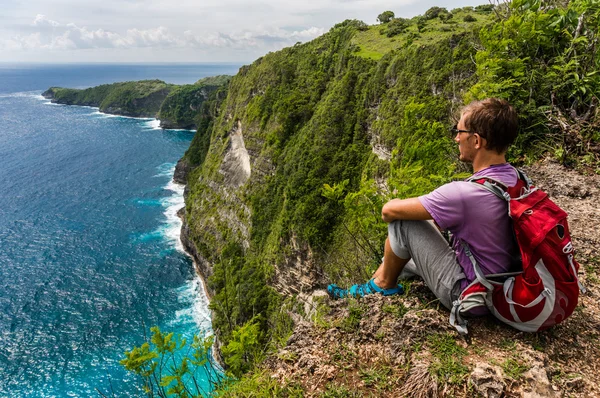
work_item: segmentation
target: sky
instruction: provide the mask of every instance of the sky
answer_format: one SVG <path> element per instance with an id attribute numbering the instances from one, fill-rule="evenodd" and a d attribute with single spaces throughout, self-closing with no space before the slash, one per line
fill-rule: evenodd
<path id="1" fill-rule="evenodd" d="M 0 62 L 74 63 L 78 62 L 143 63 L 176 62 L 249 62 L 267 53 L 301 42 L 309 41 L 325 33 L 334 25 L 347 19 L 358 19 L 370 24 L 377 24 L 377 15 L 386 10 L 392 10 L 397 17 L 412 17 L 423 13 L 432 6 L 442 6 L 449 9 L 488 3 L 483 0 L 398 0 L 394 1 L 374 0 L 264 0 L 258 1 L 224 0 L 1 0 L 2 10 L 0 17 Z"/>

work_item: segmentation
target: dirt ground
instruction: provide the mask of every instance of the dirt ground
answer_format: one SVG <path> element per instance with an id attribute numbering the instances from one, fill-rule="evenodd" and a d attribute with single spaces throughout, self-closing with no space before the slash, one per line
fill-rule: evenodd
<path id="1" fill-rule="evenodd" d="M 577 260 L 580 264 L 580 279 L 589 290 L 580 296 L 579 305 L 573 315 L 560 325 L 539 333 L 524 333 L 511 328 L 490 317 L 470 320 L 470 342 L 460 337 L 448 323 L 449 313 L 437 301 L 421 281 L 409 282 L 406 286 L 406 295 L 391 297 L 371 296 L 358 300 L 330 301 L 322 290 L 298 298 L 299 310 L 295 315 L 295 330 L 285 347 L 267 359 L 264 366 L 270 376 L 284 386 L 294 386 L 301 389 L 305 396 L 342 397 L 397 397 L 401 396 L 420 397 L 452 396 L 461 397 L 600 397 L 600 253 L 600 175 L 585 176 L 548 161 L 525 169 L 536 185 L 548 192 L 554 201 L 567 211 Z"/>

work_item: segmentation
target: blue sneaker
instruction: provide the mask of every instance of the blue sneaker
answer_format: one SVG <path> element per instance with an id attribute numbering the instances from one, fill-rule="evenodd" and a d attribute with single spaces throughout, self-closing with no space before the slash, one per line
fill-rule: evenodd
<path id="1" fill-rule="evenodd" d="M 364 284 L 356 284 L 347 289 L 343 289 L 334 284 L 332 284 L 327 287 L 327 292 L 332 299 L 338 299 L 345 298 L 349 296 L 357 298 L 372 294 L 378 293 L 384 296 L 389 296 L 397 294 L 403 294 L 404 292 L 403 286 L 400 284 L 393 288 L 387 289 L 383 289 L 379 287 L 374 283 L 374 279 L 371 279 L 370 281 Z"/>

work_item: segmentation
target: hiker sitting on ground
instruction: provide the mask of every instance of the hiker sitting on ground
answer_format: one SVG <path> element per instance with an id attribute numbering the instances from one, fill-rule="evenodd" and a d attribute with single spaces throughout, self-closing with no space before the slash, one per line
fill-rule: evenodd
<path id="1" fill-rule="evenodd" d="M 456 181 L 444 185 L 426 195 L 415 198 L 390 200 L 382 208 L 382 219 L 389 224 L 383 261 L 369 282 L 343 289 L 331 284 L 327 291 L 334 299 L 349 296 L 360 297 L 374 293 L 386 295 L 399 294 L 403 292 L 402 286 L 397 283 L 398 278 L 406 279 L 418 274 L 444 306 L 450 309 L 464 288 L 476 279 L 474 268 L 464 249 L 463 243 L 467 244 L 484 274 L 508 272 L 518 254 L 518 248 L 514 239 L 506 203 L 500 200 L 492 193 L 468 181 Z M 510 187 L 517 183 L 517 172 L 505 159 L 506 150 L 514 141 L 517 135 L 517 115 L 513 107 L 504 100 L 491 98 L 470 103 L 463 109 L 458 124 L 451 130 L 455 135 L 454 140 L 458 145 L 461 161 L 471 163 L 475 177 L 488 177 Z M 451 232 L 451 249 L 439 230 Z"/>

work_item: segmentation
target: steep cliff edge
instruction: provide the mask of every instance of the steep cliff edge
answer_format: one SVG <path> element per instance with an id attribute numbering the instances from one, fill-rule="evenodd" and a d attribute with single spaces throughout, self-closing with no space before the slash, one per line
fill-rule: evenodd
<path id="1" fill-rule="evenodd" d="M 184 129 L 192 129 L 196 130 L 205 116 L 206 111 L 203 111 L 203 104 L 208 101 L 214 100 L 218 94 L 222 96 L 232 76 L 221 75 L 219 76 L 209 77 L 202 79 L 195 83 L 190 85 L 183 85 L 174 87 L 169 93 L 162 103 L 157 117 L 160 121 L 160 127 L 167 129 L 177 128 Z"/>

